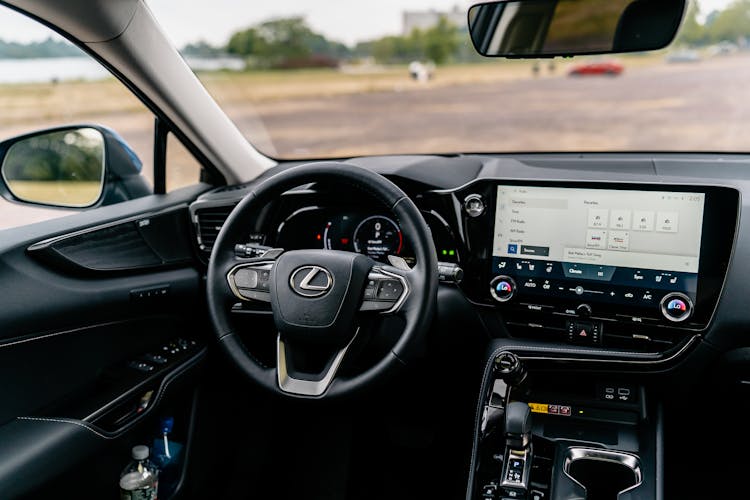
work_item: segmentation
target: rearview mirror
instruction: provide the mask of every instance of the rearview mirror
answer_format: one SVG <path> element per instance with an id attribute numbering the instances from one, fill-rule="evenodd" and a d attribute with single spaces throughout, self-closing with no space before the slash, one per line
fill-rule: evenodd
<path id="1" fill-rule="evenodd" d="M 485 3 L 472 6 L 469 11 L 469 31 L 475 48 L 482 56 L 495 57 L 524 58 L 631 52 L 661 49 L 668 45 L 674 38 L 680 25 L 685 8 L 685 0 L 511 0 Z"/>
<path id="2" fill-rule="evenodd" d="M 11 143 L 5 152 L 0 170 L 6 186 L 13 196 L 23 202 L 63 207 L 80 208 L 94 205 L 102 195 L 105 175 L 105 143 L 103 134 L 95 128 L 84 127 L 58 130 L 29 135 Z"/>

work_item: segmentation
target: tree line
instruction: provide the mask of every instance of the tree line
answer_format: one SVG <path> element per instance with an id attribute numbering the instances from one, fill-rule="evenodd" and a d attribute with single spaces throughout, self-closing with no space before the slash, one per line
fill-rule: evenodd
<path id="1" fill-rule="evenodd" d="M 81 50 L 67 41 L 55 40 L 50 37 L 45 40 L 26 43 L 13 42 L 0 39 L 0 59 L 48 58 L 63 57 L 81 57 L 85 55 Z"/>
<path id="2" fill-rule="evenodd" d="M 224 47 L 215 47 L 203 42 L 188 45 L 182 51 L 184 55 L 208 57 L 222 53 L 243 57 L 251 67 L 272 68 L 285 68 L 327 66 L 336 66 L 342 60 L 372 58 L 379 63 L 387 64 L 409 62 L 413 60 L 429 60 L 438 64 L 475 57 L 468 41 L 468 35 L 445 18 L 441 18 L 435 26 L 425 30 L 415 29 L 406 36 L 387 36 L 359 43 L 353 47 L 329 39 L 313 30 L 302 17 L 290 17 L 270 20 L 233 33 Z"/>
<path id="3" fill-rule="evenodd" d="M 724 9 L 712 11 L 706 15 L 704 23 L 698 22 L 701 13 L 696 2 L 690 2 L 683 25 L 677 38 L 676 44 L 695 46 L 703 46 L 724 41 L 737 42 L 748 37 L 750 33 L 750 0 L 735 0 Z"/>

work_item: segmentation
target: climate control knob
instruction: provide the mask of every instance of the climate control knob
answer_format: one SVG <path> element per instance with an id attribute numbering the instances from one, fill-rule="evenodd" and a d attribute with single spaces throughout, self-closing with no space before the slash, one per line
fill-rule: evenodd
<path id="1" fill-rule="evenodd" d="M 667 320 L 674 322 L 681 322 L 687 320 L 691 315 L 693 311 L 693 304 L 691 300 L 687 295 L 677 292 L 667 294 L 661 301 L 660 308 L 663 315 Z"/>
<path id="2" fill-rule="evenodd" d="M 516 290 L 516 283 L 511 277 L 504 275 L 500 275 L 493 279 L 490 284 L 490 293 L 495 300 L 499 302 L 506 302 L 513 298 Z"/>

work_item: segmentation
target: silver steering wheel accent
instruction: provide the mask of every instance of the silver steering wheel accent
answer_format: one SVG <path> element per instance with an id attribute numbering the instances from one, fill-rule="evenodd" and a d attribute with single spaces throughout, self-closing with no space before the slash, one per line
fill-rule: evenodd
<path id="1" fill-rule="evenodd" d="M 333 380 L 348 349 L 356 338 L 359 332 L 359 326 L 350 342 L 334 356 L 328 368 L 321 379 L 317 380 L 305 380 L 292 377 L 288 372 L 286 354 L 286 346 L 279 333 L 277 339 L 277 376 L 279 388 L 286 393 L 315 397 L 324 394 Z"/>

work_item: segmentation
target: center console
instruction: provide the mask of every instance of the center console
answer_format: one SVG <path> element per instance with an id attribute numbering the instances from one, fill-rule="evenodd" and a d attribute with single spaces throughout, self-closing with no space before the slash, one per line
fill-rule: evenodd
<path id="1" fill-rule="evenodd" d="M 500 351 L 491 358 L 478 410 L 467 500 L 577 500 L 658 499 L 663 497 L 662 426 L 660 406 L 650 399 L 644 387 L 612 377 L 602 377 L 595 381 L 563 374 L 552 375 L 536 369 L 526 373 L 523 362 L 510 351 Z"/>
<path id="2" fill-rule="evenodd" d="M 453 193 L 455 202 L 461 205 L 461 221 L 468 251 L 462 262 L 466 276 L 461 286 L 470 301 L 495 308 L 507 336 L 594 346 L 654 352 L 665 350 L 707 327 L 715 310 L 724 281 L 736 230 L 739 196 L 735 189 L 711 186 L 480 180 Z"/>

